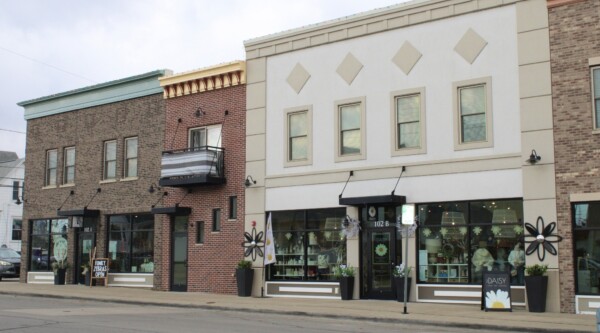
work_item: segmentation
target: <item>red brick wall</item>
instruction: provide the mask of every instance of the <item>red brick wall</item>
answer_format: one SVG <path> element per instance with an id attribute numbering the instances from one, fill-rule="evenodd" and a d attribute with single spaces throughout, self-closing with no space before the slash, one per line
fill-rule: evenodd
<path id="1" fill-rule="evenodd" d="M 555 148 L 558 233 L 565 238 L 559 245 L 559 275 L 561 287 L 561 311 L 573 313 L 575 309 L 575 286 L 572 233 L 572 215 L 569 198 L 570 193 L 583 193 L 600 192 L 600 169 L 597 162 L 600 158 L 600 135 L 592 133 L 593 128 L 589 58 L 600 57 L 600 0 L 585 0 L 549 8 L 549 15 L 553 102 L 553 113 Z"/>
<path id="2" fill-rule="evenodd" d="M 100 213 L 96 242 L 98 256 L 106 255 L 107 232 L 106 223 L 108 214 L 150 213 L 151 206 L 157 199 L 157 195 L 148 192 L 149 185 L 158 181 L 160 174 L 160 160 L 162 149 L 164 127 L 165 103 L 161 93 L 149 96 L 34 119 L 27 121 L 27 142 L 26 149 L 24 202 L 21 282 L 25 281 L 27 274 L 27 259 L 29 255 L 29 220 L 38 219 L 57 218 L 57 209 L 64 203 L 62 210 L 80 209 L 89 204 L 89 209 L 99 209 Z M 103 172 L 103 141 L 110 140 L 117 140 L 117 178 L 123 177 L 124 138 L 138 136 L 138 180 L 132 180 L 101 183 Z M 63 147 L 76 146 L 76 170 L 74 186 L 62 187 Z M 48 149 L 57 149 L 58 154 L 57 188 L 44 188 L 45 163 L 46 153 Z M 69 228 L 68 238 L 69 242 L 68 260 L 75 271 L 73 260 L 75 253 L 74 230 Z M 92 201 L 98 187 L 102 190 Z M 160 220 L 156 217 L 155 224 L 157 228 Z M 71 190 L 76 193 L 72 196 L 68 196 Z"/>
<path id="3" fill-rule="evenodd" d="M 192 188 L 192 193 L 187 194 L 188 188 L 163 188 L 170 193 L 163 201 L 163 206 L 172 206 L 178 203 L 183 207 L 192 207 L 192 212 L 189 217 L 188 238 L 188 291 L 235 294 L 237 290 L 233 274 L 238 261 L 244 258 L 241 244 L 243 240 L 244 223 L 245 135 L 246 114 L 245 101 L 245 85 L 236 86 L 173 98 L 166 100 L 165 150 L 188 148 L 188 129 L 222 123 L 222 146 L 225 151 L 225 170 L 226 184 L 220 185 L 198 186 Z M 160 253 L 155 272 L 155 288 L 163 290 L 170 290 L 171 222 L 168 216 L 163 216 L 163 223 L 158 231 L 156 253 Z M 212 210 L 216 208 L 221 208 L 221 231 L 212 233 Z M 237 196 L 237 219 L 228 221 L 229 196 Z M 195 244 L 198 225 L 197 221 L 204 221 L 205 240 L 203 244 Z M 196 117 L 195 112 L 200 107 L 206 114 Z"/>

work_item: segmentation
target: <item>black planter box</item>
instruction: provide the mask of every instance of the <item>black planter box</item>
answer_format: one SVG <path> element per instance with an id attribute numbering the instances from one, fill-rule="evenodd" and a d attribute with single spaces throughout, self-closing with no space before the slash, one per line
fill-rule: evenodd
<path id="1" fill-rule="evenodd" d="M 548 280 L 548 276 L 526 276 L 525 281 L 527 300 L 528 307 L 530 312 L 545 312 L 547 291 Z"/>
<path id="2" fill-rule="evenodd" d="M 67 269 L 57 269 L 57 270 L 54 276 L 54 284 L 57 285 L 63 285 L 65 284 L 66 270 Z"/>
<path id="3" fill-rule="evenodd" d="M 341 277 L 340 280 L 340 289 L 341 299 L 344 300 L 352 300 L 353 298 L 354 281 L 354 277 Z"/>
<path id="4" fill-rule="evenodd" d="M 249 268 L 236 268 L 236 278 L 237 282 L 238 296 L 243 297 L 250 297 L 252 294 L 252 290 L 253 278 L 254 274 L 253 269 Z"/>
<path id="5" fill-rule="evenodd" d="M 404 302 L 404 278 L 402 277 L 394 277 L 395 288 L 396 292 L 396 298 L 398 302 Z M 409 276 L 407 284 L 407 298 L 406 296 L 407 302 L 408 302 L 410 298 L 411 284 L 411 279 Z"/>

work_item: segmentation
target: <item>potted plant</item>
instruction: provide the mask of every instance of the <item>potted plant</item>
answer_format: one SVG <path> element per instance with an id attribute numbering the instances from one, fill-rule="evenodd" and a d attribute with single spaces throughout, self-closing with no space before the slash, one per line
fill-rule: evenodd
<path id="1" fill-rule="evenodd" d="M 57 285 L 64 285 L 65 283 L 66 271 L 69 267 L 69 263 L 65 260 L 55 261 L 51 264 L 54 274 L 54 284 Z"/>
<path id="2" fill-rule="evenodd" d="M 333 273 L 334 277 L 340 281 L 340 292 L 342 300 L 350 300 L 353 298 L 354 280 L 355 270 L 352 266 L 344 265 L 343 264 L 333 268 Z"/>
<path id="3" fill-rule="evenodd" d="M 525 270 L 526 272 L 525 281 L 527 300 L 528 307 L 530 312 L 545 312 L 548 278 L 546 275 L 548 265 L 535 264 L 535 265 L 526 266 Z"/>
<path id="4" fill-rule="evenodd" d="M 396 290 L 396 297 L 398 302 L 404 302 L 404 293 L 405 277 L 407 280 L 407 293 L 406 297 L 407 301 L 410 297 L 411 281 L 410 273 L 412 268 L 410 266 L 406 266 L 403 262 L 403 264 L 394 267 L 393 273 Z"/>
<path id="5" fill-rule="evenodd" d="M 236 273 L 236 277 L 238 292 L 238 296 L 244 297 L 248 297 L 252 295 L 253 274 L 254 274 L 252 267 L 252 261 L 242 260 L 237 265 Z"/>
<path id="6" fill-rule="evenodd" d="M 86 286 L 90 286 L 91 279 L 91 275 L 90 264 L 88 263 L 84 263 L 82 266 L 81 264 L 82 272 L 81 274 L 85 277 L 84 281 Z"/>

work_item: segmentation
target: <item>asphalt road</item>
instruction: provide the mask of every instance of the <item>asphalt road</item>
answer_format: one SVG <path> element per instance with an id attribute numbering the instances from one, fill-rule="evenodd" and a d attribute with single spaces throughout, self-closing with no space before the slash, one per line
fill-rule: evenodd
<path id="1" fill-rule="evenodd" d="M 10 296 L 0 295 L 0 332 L 42 332 L 46 333 L 63 332 L 84 332 L 89 333 L 104 332 L 227 332 L 254 333 L 277 332 L 287 333 L 326 332 L 448 332 L 493 332 L 488 331 L 436 326 L 404 325 L 366 321 L 345 320 L 322 318 L 308 318 L 304 316 L 288 316 L 264 314 L 252 314 L 234 311 L 220 311 L 186 308 L 130 305 L 113 303 L 34 297 Z"/>

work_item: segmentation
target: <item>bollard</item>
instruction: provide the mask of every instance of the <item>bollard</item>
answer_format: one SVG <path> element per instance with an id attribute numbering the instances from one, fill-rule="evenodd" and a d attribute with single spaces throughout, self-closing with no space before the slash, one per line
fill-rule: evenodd
<path id="1" fill-rule="evenodd" d="M 596 311 L 596 316 L 597 328 L 597 332 L 600 332 L 600 309 L 599 307 Z"/>

